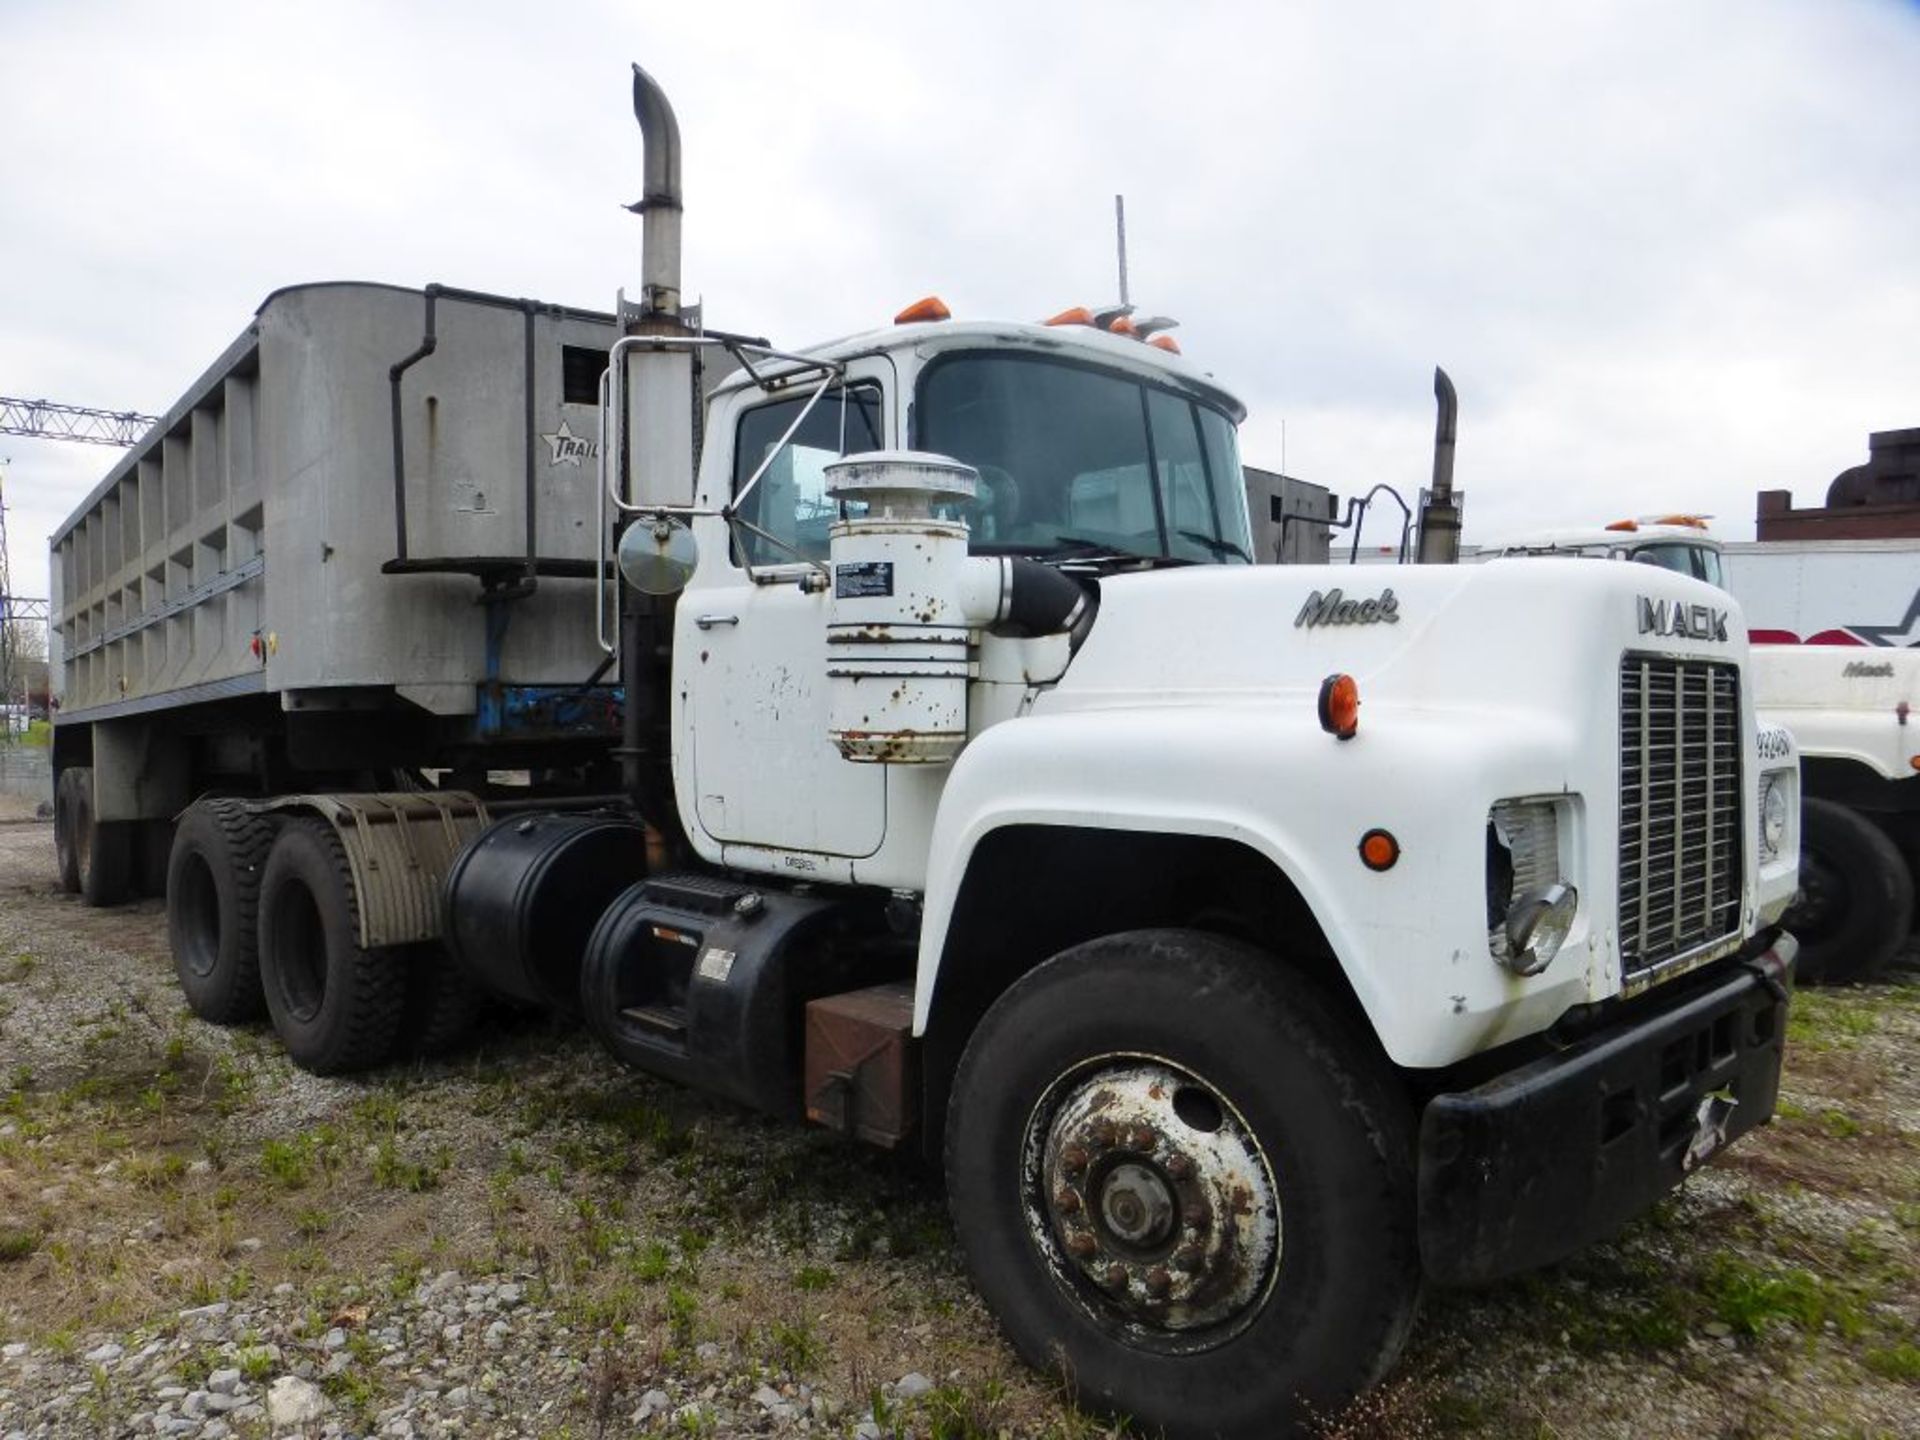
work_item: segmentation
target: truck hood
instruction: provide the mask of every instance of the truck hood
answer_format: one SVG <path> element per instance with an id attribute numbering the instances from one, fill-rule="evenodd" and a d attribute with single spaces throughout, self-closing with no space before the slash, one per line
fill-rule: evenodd
<path id="1" fill-rule="evenodd" d="M 1566 723 L 1571 700 L 1584 694 L 1610 716 L 1616 703 L 1619 657 L 1637 651 L 1744 662 L 1747 632 L 1737 602 L 1712 586 L 1657 568 L 1528 557 L 1469 566 L 1410 566 L 1387 569 L 1322 566 L 1196 567 L 1104 579 L 1098 620 L 1064 677 L 1034 710 L 1209 704 L 1315 704 L 1324 677 L 1343 671 L 1358 680 L 1363 704 L 1486 709 L 1508 717 L 1528 709 Z"/>

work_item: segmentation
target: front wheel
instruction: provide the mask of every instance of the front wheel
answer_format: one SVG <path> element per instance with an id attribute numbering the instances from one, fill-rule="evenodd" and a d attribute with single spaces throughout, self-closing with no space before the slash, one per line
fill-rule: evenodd
<path id="1" fill-rule="evenodd" d="M 1391 1367 L 1410 1327 L 1419 1287 L 1411 1115 L 1404 1094 L 1371 1039 L 1312 984 L 1252 948 L 1196 931 L 1143 931 L 1101 939 L 1060 954 L 1023 978 L 990 1009 L 967 1047 L 949 1105 L 947 1168 L 952 1209 L 977 1285 L 1027 1361 L 1068 1380 L 1086 1402 L 1174 1436 L 1274 1436 L 1329 1416 Z"/>
<path id="2" fill-rule="evenodd" d="M 1804 983 L 1847 983 L 1872 980 L 1881 973 L 1905 939 L 1912 924 L 1915 899 L 1913 881 L 1901 852 L 1879 828 L 1858 812 L 1829 800 L 1803 798 L 1800 891 L 1781 923 L 1800 943 L 1795 976 Z"/>

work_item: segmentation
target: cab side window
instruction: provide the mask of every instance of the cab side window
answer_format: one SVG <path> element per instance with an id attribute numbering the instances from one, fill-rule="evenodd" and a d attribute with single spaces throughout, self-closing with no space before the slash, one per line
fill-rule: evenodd
<path id="1" fill-rule="evenodd" d="M 772 460 L 738 512 L 748 523 L 784 542 L 784 546 L 748 531 L 739 532 L 747 563 L 762 566 L 794 563 L 798 557 L 824 559 L 828 552 L 829 527 L 838 516 L 840 506 L 825 493 L 825 466 L 843 456 L 884 449 L 881 392 L 876 385 L 856 385 L 824 394 L 785 446 L 779 442 L 808 401 L 805 393 L 759 406 L 743 414 L 737 428 L 732 489 L 736 497 L 770 454 Z"/>

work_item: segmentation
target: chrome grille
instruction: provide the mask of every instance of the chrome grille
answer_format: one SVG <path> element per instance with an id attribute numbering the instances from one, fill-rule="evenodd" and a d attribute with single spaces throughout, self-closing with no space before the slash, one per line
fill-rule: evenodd
<path id="1" fill-rule="evenodd" d="M 1629 984 L 1648 982 L 1738 933 L 1743 835 L 1739 671 L 1733 664 L 1631 653 L 1622 659 L 1620 675 L 1621 781 L 1620 795 L 1619 916 L 1623 970 Z"/>

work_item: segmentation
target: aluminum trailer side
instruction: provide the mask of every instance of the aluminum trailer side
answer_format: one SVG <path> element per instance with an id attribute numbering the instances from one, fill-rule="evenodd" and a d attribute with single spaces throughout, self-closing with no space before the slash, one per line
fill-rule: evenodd
<path id="1" fill-rule="evenodd" d="M 616 331 L 611 315 L 463 291 L 336 282 L 284 288 L 52 536 L 56 804 L 68 881 L 100 903 L 157 882 L 168 822 L 199 795 L 416 789 L 425 770 L 478 788 L 488 771 L 523 770 L 560 788 L 610 788 L 608 752 L 618 732 L 621 691 L 607 680 L 596 624 L 598 379 Z"/>

